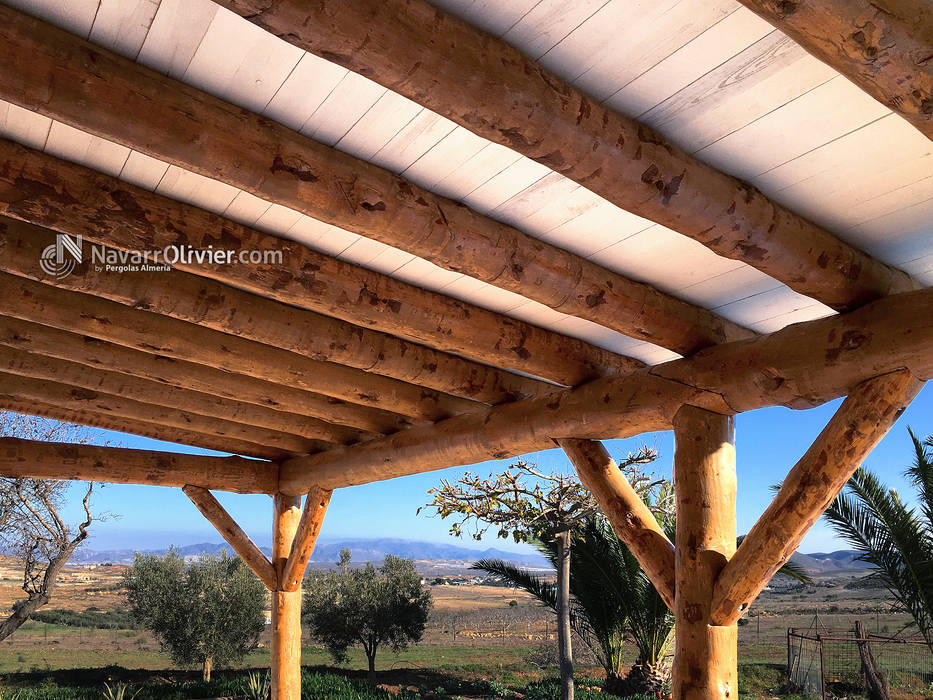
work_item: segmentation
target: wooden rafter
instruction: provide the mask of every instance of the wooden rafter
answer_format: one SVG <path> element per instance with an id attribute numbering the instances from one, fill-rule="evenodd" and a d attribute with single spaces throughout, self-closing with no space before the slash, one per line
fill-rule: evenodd
<path id="1" fill-rule="evenodd" d="M 269 560 L 228 513 L 208 489 L 188 484 L 183 487 L 184 492 L 201 513 L 215 528 L 236 553 L 258 577 L 270 592 L 277 589 L 277 581 L 274 569 Z"/>
<path id="2" fill-rule="evenodd" d="M 933 139 L 933 15 L 928 0 L 813 0 L 789 2 L 782 0 L 739 0 L 744 5 L 787 35 L 813 55 L 839 72 L 877 100 L 907 120 L 929 138 Z"/>
<path id="3" fill-rule="evenodd" d="M 209 435 L 175 427 L 169 428 L 152 422 L 123 418 L 101 411 L 88 410 L 88 408 L 73 409 L 32 399 L 27 400 L 0 394 L 0 409 L 12 411 L 26 415 L 40 416 L 66 422 L 152 438 L 157 440 L 267 460 L 283 460 L 291 454 L 281 449 L 256 444 L 233 438 Z M 36 473 L 35 478 L 50 478 L 48 474 Z"/>
<path id="4" fill-rule="evenodd" d="M 243 493 L 271 493 L 275 491 L 277 476 L 276 464 L 239 457 L 214 457 L 123 448 L 34 441 L 6 437 L 0 439 L 0 474 L 13 477 L 64 479 L 183 487 L 189 484 L 209 489 Z"/>
<path id="5" fill-rule="evenodd" d="M 152 423 L 171 429 L 177 428 L 195 433 L 222 438 L 231 438 L 259 446 L 274 448 L 298 455 L 321 451 L 330 445 L 326 441 L 308 439 L 278 431 L 254 427 L 222 419 L 202 415 L 179 408 L 168 408 L 156 404 L 146 403 L 97 390 L 90 390 L 63 383 L 15 375 L 6 371 L 0 371 L 0 396 L 18 400 L 35 401 L 77 411 L 85 410 L 104 413 L 129 420 Z"/>
<path id="6" fill-rule="evenodd" d="M 126 346 L 237 373 L 371 407 L 391 406 L 392 410 L 427 422 L 470 410 L 475 401 L 448 395 L 429 387 L 438 386 L 490 403 L 500 403 L 554 386 L 346 324 L 348 333 L 329 337 L 309 313 L 182 272 L 137 272 L 127 276 L 99 273 L 89 267 L 62 279 L 50 278 L 38 269 L 33 255 L 42 245 L 41 229 L 15 220 L 0 220 L 0 271 L 0 285 L 16 293 L 2 313 L 86 334 Z M 345 367 L 342 362 L 372 363 L 372 373 Z M 424 387 L 383 376 L 382 372 L 395 374 L 428 386 Z M 81 293 L 72 297 L 52 287 Z M 44 309 L 50 299 L 63 304 Z"/>
<path id="7" fill-rule="evenodd" d="M 100 368 L 92 368 L 80 363 L 0 346 L 0 371 L 22 377 L 67 385 L 76 389 L 72 393 L 90 401 L 95 394 L 116 396 L 143 404 L 150 404 L 169 409 L 243 425 L 328 443 L 345 444 L 364 440 L 371 434 L 312 418 L 224 398 L 201 392 L 167 385 L 153 380 L 137 378 Z M 0 317 L 0 333 L 7 332 Z"/>
<path id="8" fill-rule="evenodd" d="M 690 358 L 672 361 L 627 376 L 598 379 L 584 386 L 448 419 L 431 426 L 411 428 L 361 445 L 335 448 L 321 454 L 283 462 L 280 487 L 286 492 L 301 493 L 312 483 L 329 489 L 546 449 L 557 439 L 567 437 L 594 439 L 629 437 L 646 431 L 670 429 L 672 417 L 684 403 L 727 414 L 778 404 L 798 408 L 813 406 L 846 394 L 860 381 L 906 367 L 923 381 L 933 376 L 933 318 L 929 313 L 933 288 L 884 298 L 853 312 L 790 326 L 767 336 L 710 348 Z"/>
<path id="9" fill-rule="evenodd" d="M 600 105 L 503 42 L 421 0 L 361 0 L 349 3 L 341 0 L 219 0 L 221 4 L 285 40 L 361 74 L 429 108 L 485 138 L 508 147 L 568 177 L 623 208 L 697 240 L 719 254 L 748 263 L 802 293 L 839 310 L 852 309 L 872 299 L 918 287 L 909 276 L 869 256 L 771 200 L 754 187 L 698 161 L 649 128 Z M 32 99 L 33 106 L 52 101 Z"/>
<path id="10" fill-rule="evenodd" d="M 852 391 L 806 453 L 788 474 L 779 492 L 745 538 L 735 554 L 718 576 L 713 594 L 711 613 L 712 625 L 732 625 L 737 621 L 779 568 L 793 555 L 804 536 L 843 487 L 848 479 L 890 428 L 923 385 L 907 371 L 900 371 L 866 381 Z"/>
<path id="11" fill-rule="evenodd" d="M 304 309 L 340 318 L 357 326 L 374 328 L 428 346 L 572 386 L 604 374 L 626 372 L 643 364 L 578 340 L 421 288 L 314 251 L 298 243 L 267 234 L 86 168 L 0 139 L 0 213 L 69 234 L 81 235 L 90 241 L 128 251 L 160 250 L 168 246 L 280 252 L 280 263 L 212 265 L 184 259 L 172 265 L 178 269 Z M 229 315 L 231 303 L 228 294 L 215 301 Z"/>
<path id="12" fill-rule="evenodd" d="M 170 388 L 185 389 L 231 401 L 246 403 L 283 415 L 266 415 L 269 421 L 295 421 L 288 416 L 312 417 L 331 423 L 373 433 L 391 433 L 410 425 L 410 421 L 389 412 L 348 404 L 290 387 L 141 351 L 50 327 L 5 316 L 0 313 L 0 346 L 12 348 L 145 380 Z M 1 294 L 4 284 L 0 283 L 0 306 L 5 306 L 10 301 Z M 66 311 L 76 307 L 65 306 Z"/>
<path id="13" fill-rule="evenodd" d="M 640 564 L 669 608 L 674 609 L 675 596 L 674 547 L 659 526 L 657 520 L 633 488 L 600 442 L 565 438 L 557 441 L 574 466 L 581 481 L 592 493 L 611 523 L 617 535 L 628 547 Z"/>
<path id="14" fill-rule="evenodd" d="M 307 565 L 313 552 L 332 495 L 332 491 L 314 487 L 308 492 L 303 510 L 287 560 L 282 568 L 281 578 L 279 582 L 279 590 L 290 592 L 298 590 Z"/>
<path id="15" fill-rule="evenodd" d="M 579 316 L 686 354 L 719 342 L 750 336 L 751 332 L 708 311 L 628 279 L 418 187 L 385 170 L 311 140 L 269 120 L 253 115 L 44 23 L 7 8 L 0 8 L 0 98 L 160 159 L 229 184 L 334 225 L 394 245 L 445 267 L 521 294 L 563 312 Z M 121 104 L 119 118 L 109 106 Z M 58 86 L 54 91 L 40 87 L 52 83 Z M 423 46 L 422 36 L 411 47 Z"/>

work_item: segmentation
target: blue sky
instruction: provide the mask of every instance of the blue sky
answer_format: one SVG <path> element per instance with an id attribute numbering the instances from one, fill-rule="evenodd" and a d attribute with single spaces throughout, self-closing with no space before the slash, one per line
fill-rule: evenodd
<path id="1" fill-rule="evenodd" d="M 415 511 L 429 500 L 428 492 L 442 476 L 453 480 L 468 469 L 483 475 L 507 467 L 508 460 L 486 462 L 467 468 L 456 468 L 338 490 L 334 495 L 321 534 L 322 540 L 362 537 L 398 537 L 431 541 L 458 541 L 447 534 L 449 523 Z M 775 407 L 738 415 L 736 429 L 739 533 L 746 532 L 771 500 L 770 485 L 780 480 L 816 437 L 840 402 L 836 401 L 804 412 Z M 217 542 L 221 540 L 179 489 L 141 486 L 109 485 L 97 493 L 93 502 L 97 510 L 112 513 L 117 518 L 93 524 L 90 547 L 96 549 L 151 548 L 200 542 Z M 907 425 L 921 435 L 933 434 L 933 388 L 927 385 L 865 463 L 882 476 L 886 483 L 904 493 L 909 490 L 901 475 L 912 459 Z M 270 542 L 271 498 L 217 493 L 218 498 L 258 544 Z M 613 440 L 606 443 L 612 455 L 623 454 L 646 443 L 659 451 L 660 457 L 654 466 L 656 472 L 670 477 L 673 452 L 673 434 L 662 431 L 627 440 Z M 808 535 L 800 549 L 808 553 L 846 548 L 821 521 Z M 106 432 L 106 439 L 119 446 L 210 453 L 128 435 Z M 565 455 L 555 448 L 526 456 L 543 469 L 571 470 Z M 488 535 L 481 544 L 468 539 L 459 541 L 466 546 L 491 546 L 514 550 L 521 547 Z M 73 521 L 79 516 L 76 496 L 68 509 Z"/>

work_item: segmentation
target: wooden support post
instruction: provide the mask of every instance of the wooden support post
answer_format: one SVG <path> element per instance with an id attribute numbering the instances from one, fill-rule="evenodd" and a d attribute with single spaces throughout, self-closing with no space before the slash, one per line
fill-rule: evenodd
<path id="1" fill-rule="evenodd" d="M 745 538 L 735 555 L 718 576 L 714 591 L 711 618 L 716 624 L 727 625 L 735 623 L 779 568 L 792 556 L 805 535 L 836 496 L 856 469 L 886 433 L 923 385 L 906 369 L 866 381 L 852 391 L 811 446 L 786 477 L 779 492 Z"/>
<path id="2" fill-rule="evenodd" d="M 280 582 L 280 589 L 287 592 L 298 591 L 305 569 L 314 549 L 332 493 L 330 490 L 314 487 L 308 493 L 297 530 L 286 562 L 284 566 Z"/>
<path id="3" fill-rule="evenodd" d="M 203 515 L 217 530 L 243 561 L 272 592 L 277 588 L 277 580 L 272 565 L 263 553 L 239 526 L 208 489 L 190 485 L 183 486 L 183 491 Z"/>
<path id="4" fill-rule="evenodd" d="M 677 516 L 675 567 L 675 602 L 676 640 L 672 687 L 674 700 L 709 700 L 737 696 L 737 625 L 723 627 L 710 625 L 710 609 L 713 585 L 718 574 L 735 550 L 736 543 L 734 422 L 732 417 L 716 414 L 691 406 L 683 406 L 673 419 L 676 445 L 674 461 L 674 482 Z"/>
<path id="5" fill-rule="evenodd" d="M 597 441 L 570 439 L 560 439 L 556 441 L 572 462 L 582 483 L 589 489 L 610 521 L 617 536 L 626 544 L 637 559 L 667 605 L 673 610 L 675 597 L 674 568 L 674 547 L 659 526 L 654 516 L 629 483 L 603 445 Z"/>
<path id="6" fill-rule="evenodd" d="M 271 668 L 272 700 L 300 700 L 301 694 L 300 660 L 301 652 L 301 591 L 297 590 L 289 592 L 281 590 L 281 586 L 277 586 L 278 590 L 272 592 Z M 280 582 L 297 531 L 301 512 L 301 499 L 278 493 L 274 497 L 273 534 L 273 565 Z"/>

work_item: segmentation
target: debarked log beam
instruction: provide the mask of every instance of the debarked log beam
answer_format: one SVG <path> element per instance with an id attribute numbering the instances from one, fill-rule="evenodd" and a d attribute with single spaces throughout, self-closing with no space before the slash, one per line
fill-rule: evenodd
<path id="1" fill-rule="evenodd" d="M 229 184 L 312 217 L 408 251 L 437 264 L 531 298 L 562 312 L 579 316 L 686 354 L 718 342 L 749 336 L 749 331 L 712 313 L 606 269 L 412 184 L 391 172 L 310 139 L 270 120 L 250 113 L 44 23 L 0 7 L 0 98 L 179 166 Z M 412 44 L 425 54 L 424 37 L 432 35 L 430 30 Z M 108 106 L 121 104 L 119 117 Z M 365 52 L 366 42 L 353 51 Z"/>
<path id="2" fill-rule="evenodd" d="M 843 75 L 884 105 L 908 121 L 929 138 L 933 140 L 933 13 L 928 0 L 808 0 L 804 2 L 786 2 L 782 0 L 738 0 L 744 5 L 788 36 L 810 53 Z"/>
<path id="3" fill-rule="evenodd" d="M 243 493 L 274 493 L 278 474 L 275 463 L 239 457 L 217 457 L 124 448 L 34 441 L 5 437 L 0 439 L 0 474 L 11 477 L 59 479 L 181 487 L 190 484 L 209 489 Z"/>
<path id="4" fill-rule="evenodd" d="M 674 547 L 660 527 L 654 515 L 633 488 L 600 441 L 565 439 L 556 440 L 574 466 L 581 481 L 592 493 L 612 525 L 616 534 L 629 548 L 669 608 L 674 610 L 675 584 L 674 564 L 675 556 Z"/>
<path id="5" fill-rule="evenodd" d="M 282 568 L 281 579 L 279 583 L 279 590 L 290 592 L 298 590 L 322 527 L 325 514 L 332 495 L 332 491 L 313 486 L 308 493 L 287 560 Z"/>
<path id="6" fill-rule="evenodd" d="M 714 625 L 734 625 L 776 572 L 794 553 L 805 535 L 844 486 L 847 480 L 891 427 L 923 385 L 905 369 L 864 382 L 851 391 L 836 413 L 811 446 L 786 477 L 777 495 L 744 539 L 733 557 L 718 576 L 714 587 L 711 617 Z"/>
<path id="7" fill-rule="evenodd" d="M 269 560 L 235 521 L 208 489 L 188 484 L 183 487 L 183 491 L 201 513 L 215 528 L 236 553 L 257 576 L 270 592 L 277 589 L 277 581 L 275 571 Z"/>
<path id="8" fill-rule="evenodd" d="M 844 395 L 865 379 L 906 368 L 923 381 L 933 376 L 933 288 L 883 298 L 853 312 L 790 326 L 770 335 L 707 349 L 692 357 L 661 364 L 627 376 L 599 379 L 583 386 L 442 421 L 433 426 L 412 428 L 362 445 L 335 448 L 311 457 L 288 460 L 282 465 L 281 488 L 289 493 L 301 493 L 312 484 L 330 489 L 496 458 L 503 458 L 551 447 L 556 438 L 596 439 L 629 437 L 646 431 L 670 429 L 672 417 L 684 403 L 727 415 L 777 404 L 804 409 Z"/>
<path id="9" fill-rule="evenodd" d="M 742 261 L 837 310 L 852 309 L 872 299 L 919 287 L 910 277 L 859 250 L 765 196 L 761 191 L 692 157 L 653 130 L 593 100 L 511 46 L 422 0 L 219 0 L 222 4 L 286 41 L 358 73 L 446 117 L 481 136 L 516 151 L 573 180 L 628 211 L 661 224 L 702 243 L 720 255 Z M 53 99 L 36 96 L 31 104 L 66 101 L 67 97 L 53 93 Z M 810 3 L 784 2 L 780 6 L 796 8 Z M 613 314 L 611 307 L 599 307 L 598 315 Z M 915 57 L 929 65 L 929 53 Z M 31 86 L 24 72 L 18 82 Z M 921 23 L 931 13 L 920 10 Z"/>
<path id="10" fill-rule="evenodd" d="M 0 214 L 129 252 L 162 250 L 171 245 L 183 250 L 251 251 L 263 257 L 261 262 L 213 262 L 193 256 L 181 256 L 171 264 L 176 269 L 220 282 L 281 303 L 401 337 L 409 341 L 571 386 L 592 378 L 629 371 L 644 364 L 581 341 L 320 253 L 298 243 L 268 234 L 76 164 L 0 139 Z M 94 258 L 90 251 L 90 261 L 71 274 L 80 276 Z M 228 300 L 222 311 L 230 314 Z M 0 5 L 0 22 L 5 10 Z"/>

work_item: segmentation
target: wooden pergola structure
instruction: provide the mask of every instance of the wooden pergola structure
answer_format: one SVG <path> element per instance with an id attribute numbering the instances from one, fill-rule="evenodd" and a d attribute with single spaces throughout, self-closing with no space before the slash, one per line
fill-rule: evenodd
<path id="1" fill-rule="evenodd" d="M 229 458 L 0 439 L 0 474 L 180 487 L 273 593 L 273 698 L 300 697 L 300 584 L 333 489 L 560 446 L 676 614 L 675 698 L 721 698 L 736 694 L 736 621 L 933 372 L 933 155 L 933 12 L 929 0 L 685 0 L 675 2 L 316 0 L 17 0 L 0 9 L 0 407 L 231 453 Z M 736 551 L 734 415 L 764 406 L 810 407 L 844 395 L 846 399 Z M 665 538 L 598 440 L 674 429 L 678 548 Z M 273 495 L 273 559 L 267 559 L 217 502 L 210 490 Z M 165 270 L 118 271 L 94 262 L 91 247 L 111 255 L 170 247 L 257 253 L 230 265 L 177 256 Z"/>

